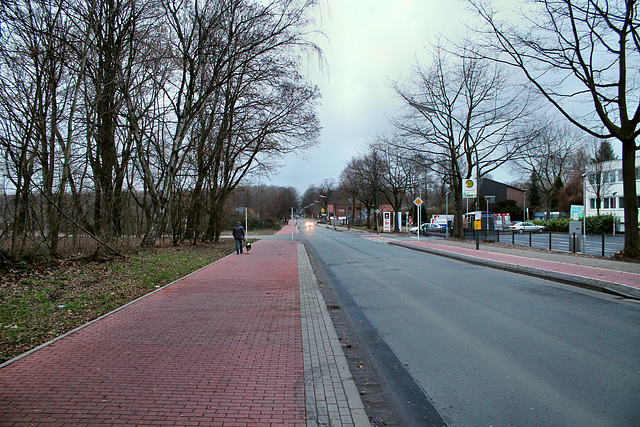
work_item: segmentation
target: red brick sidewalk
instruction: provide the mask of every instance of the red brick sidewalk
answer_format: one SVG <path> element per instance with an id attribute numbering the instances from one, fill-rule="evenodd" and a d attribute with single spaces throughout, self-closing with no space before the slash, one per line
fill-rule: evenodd
<path id="1" fill-rule="evenodd" d="M 278 235 L 289 235 L 294 234 L 294 235 L 298 234 L 297 222 L 294 220 L 290 221 L 289 222 L 289 223 L 283 226 L 279 231 L 274 234 Z M 293 228 L 293 234 L 292 231 L 292 226 Z"/>
<path id="2" fill-rule="evenodd" d="M 285 241 L 263 240 L 256 244 L 251 254 L 232 255 L 112 314 L 5 367 L 0 370 L 0 425 L 71 424 L 222 425 L 226 426 L 305 425 L 304 383 L 298 284 L 297 246 Z"/>

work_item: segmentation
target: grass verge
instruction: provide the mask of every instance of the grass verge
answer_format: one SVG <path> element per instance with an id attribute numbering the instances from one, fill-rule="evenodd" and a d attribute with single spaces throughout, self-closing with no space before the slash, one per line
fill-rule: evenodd
<path id="1" fill-rule="evenodd" d="M 62 262 L 56 265 L 36 266 L 20 271 L 8 271 L 0 277 L 0 364 L 142 296 L 226 256 L 236 250 L 232 239 L 221 239 L 220 243 L 195 246 L 165 247 L 105 262 Z"/>

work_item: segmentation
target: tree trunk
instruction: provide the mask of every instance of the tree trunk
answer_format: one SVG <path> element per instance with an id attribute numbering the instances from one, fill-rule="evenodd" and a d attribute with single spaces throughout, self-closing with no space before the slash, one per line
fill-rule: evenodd
<path id="1" fill-rule="evenodd" d="M 638 226 L 638 200 L 636 186 L 635 141 L 632 139 L 623 141 L 622 159 L 623 169 L 623 181 L 625 221 L 625 241 L 624 252 L 625 256 L 635 258 L 640 257 L 640 236 Z"/>
<path id="2" fill-rule="evenodd" d="M 463 210 L 463 205 L 462 201 L 463 201 L 461 192 L 454 192 L 454 197 L 456 205 L 455 209 L 454 220 L 454 234 L 457 238 L 464 239 L 464 233 Z"/>
<path id="3" fill-rule="evenodd" d="M 194 245 L 197 244 L 201 234 L 200 226 L 202 222 L 203 203 L 202 190 L 204 183 L 204 175 L 199 175 L 193 190 L 191 193 L 191 201 L 187 216 L 187 224 L 185 238 L 191 240 Z"/>

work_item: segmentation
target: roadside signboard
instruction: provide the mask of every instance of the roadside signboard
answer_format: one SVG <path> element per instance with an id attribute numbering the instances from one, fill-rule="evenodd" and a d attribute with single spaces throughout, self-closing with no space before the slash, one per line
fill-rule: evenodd
<path id="1" fill-rule="evenodd" d="M 420 207 L 423 202 L 421 198 L 420 197 L 416 197 L 416 199 L 412 202 L 418 207 Z"/>
<path id="2" fill-rule="evenodd" d="M 481 230 L 482 228 L 482 220 L 481 222 L 482 215 L 482 211 L 477 211 L 475 212 L 474 229 L 477 230 Z"/>
<path id="3" fill-rule="evenodd" d="M 571 205 L 570 215 L 570 219 L 575 220 L 581 220 L 583 219 L 584 211 L 584 207 L 581 205 Z"/>
<path id="4" fill-rule="evenodd" d="M 472 178 L 470 178 L 465 180 L 464 179 L 462 193 L 463 191 L 463 198 L 476 198 L 477 196 L 477 183 L 476 179 Z"/>
<path id="5" fill-rule="evenodd" d="M 389 212 L 383 212 L 383 231 L 386 232 L 390 232 L 391 230 L 391 213 Z"/>

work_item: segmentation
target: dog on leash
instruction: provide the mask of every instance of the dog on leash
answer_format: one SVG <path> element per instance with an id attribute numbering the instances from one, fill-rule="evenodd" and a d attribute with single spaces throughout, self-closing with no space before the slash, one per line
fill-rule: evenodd
<path id="1" fill-rule="evenodd" d="M 252 246 L 250 242 L 247 241 L 246 244 L 246 250 L 248 254 L 251 252 L 251 246 Z"/>

